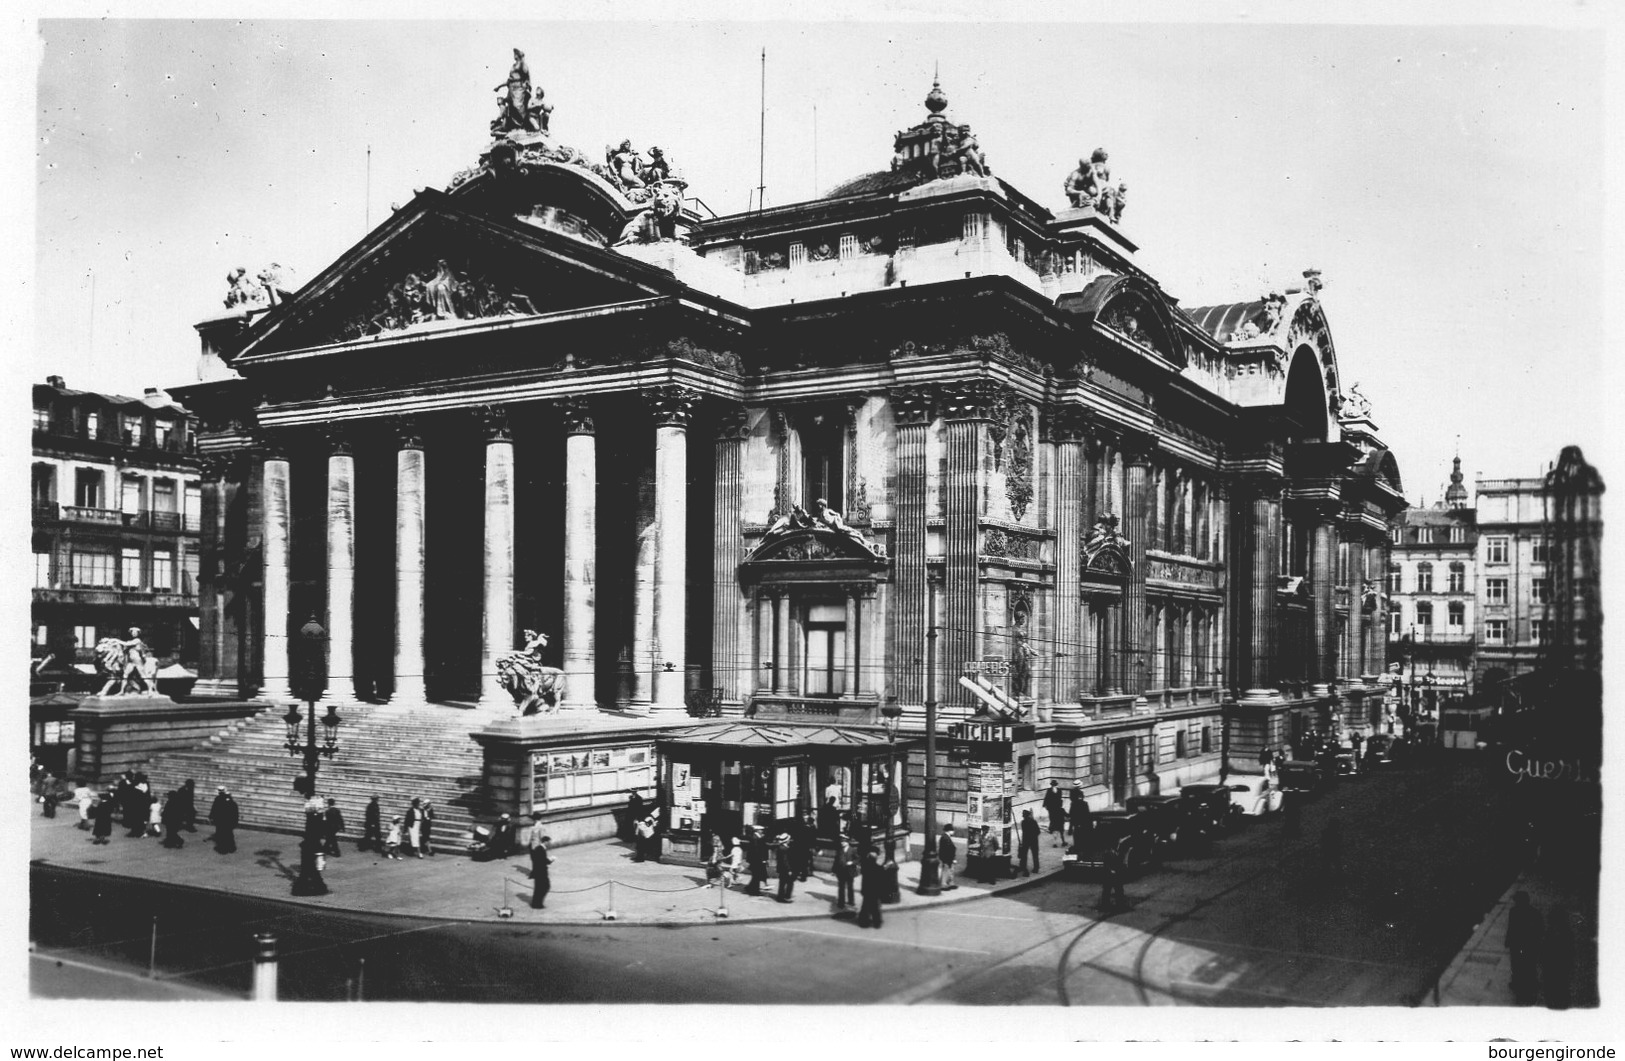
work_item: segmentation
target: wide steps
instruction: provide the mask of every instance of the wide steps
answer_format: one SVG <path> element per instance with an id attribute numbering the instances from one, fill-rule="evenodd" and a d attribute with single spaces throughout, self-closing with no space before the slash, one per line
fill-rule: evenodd
<path id="1" fill-rule="evenodd" d="M 361 834 L 365 806 L 373 795 L 379 795 L 385 826 L 416 797 L 434 802 L 436 815 L 433 835 L 437 844 L 459 844 L 470 837 L 474 823 L 496 815 L 483 786 L 483 752 L 468 734 L 491 720 L 491 715 L 452 708 L 357 704 L 341 708 L 337 755 L 320 763 L 317 778 L 318 796 L 334 798 L 346 821 L 345 838 L 353 840 Z M 218 785 L 225 784 L 237 799 L 243 827 L 293 833 L 302 830 L 304 798 L 292 789 L 292 781 L 303 772 L 302 756 L 288 753 L 282 711 L 268 710 L 233 725 L 193 749 L 159 755 L 144 766 L 155 792 L 166 793 L 191 777 L 196 783 L 199 814 L 206 815 Z"/>

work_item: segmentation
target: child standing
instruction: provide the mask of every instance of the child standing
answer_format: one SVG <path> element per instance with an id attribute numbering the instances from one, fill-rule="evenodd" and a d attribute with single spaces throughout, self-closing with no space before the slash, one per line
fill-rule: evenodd
<path id="1" fill-rule="evenodd" d="M 399 852 L 402 841 L 402 817 L 394 816 L 390 827 L 386 834 L 383 846 L 385 857 L 389 859 L 398 859 L 402 857 Z"/>

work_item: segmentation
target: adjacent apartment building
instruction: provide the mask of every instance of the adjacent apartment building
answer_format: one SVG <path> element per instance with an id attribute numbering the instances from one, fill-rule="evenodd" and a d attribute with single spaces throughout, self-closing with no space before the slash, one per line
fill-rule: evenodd
<path id="1" fill-rule="evenodd" d="M 1394 528 L 1388 572 L 1390 661 L 1400 663 L 1401 698 L 1410 708 L 1431 715 L 1443 706 L 1466 698 L 1473 688 L 1475 646 L 1478 642 L 1476 595 L 1477 554 L 1479 535 L 1475 509 L 1469 506 L 1459 457 L 1455 459 L 1446 498 L 1432 506 L 1406 509 Z"/>
<path id="2" fill-rule="evenodd" d="M 199 474 L 191 415 L 162 391 L 151 387 L 138 398 L 69 389 L 60 375 L 33 387 L 32 546 L 34 573 L 31 615 L 35 675 L 84 686 L 94 682 L 95 645 L 100 637 L 124 637 L 136 626 L 163 662 L 195 666 L 197 647 L 199 536 Z"/>

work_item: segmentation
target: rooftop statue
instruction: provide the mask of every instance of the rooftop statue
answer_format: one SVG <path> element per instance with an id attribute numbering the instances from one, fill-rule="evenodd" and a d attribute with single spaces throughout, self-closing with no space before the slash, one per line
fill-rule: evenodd
<path id="1" fill-rule="evenodd" d="M 959 138 L 956 154 L 961 174 L 973 173 L 981 178 L 987 176 L 987 169 L 977 141 L 972 133 L 969 125 L 958 126 Z"/>
<path id="2" fill-rule="evenodd" d="M 506 82 L 494 90 L 505 94 L 499 98 L 499 116 L 491 122 L 490 131 L 494 138 L 515 131 L 532 132 L 546 132 L 552 106 L 541 102 L 544 94 L 538 87 L 533 93 L 528 65 L 522 50 L 515 48 L 513 52 L 514 59 Z"/>
<path id="3" fill-rule="evenodd" d="M 1349 394 L 1345 398 L 1344 407 L 1348 416 L 1362 418 L 1370 417 L 1371 406 L 1369 400 L 1362 394 L 1358 382 L 1351 385 Z"/>
<path id="4" fill-rule="evenodd" d="M 246 267 L 238 266 L 227 275 L 228 290 L 223 304 L 229 309 L 261 302 L 262 292 L 248 277 Z"/>
<path id="5" fill-rule="evenodd" d="M 648 182 L 645 176 L 645 161 L 637 150 L 632 147 L 629 139 L 623 140 L 619 147 L 606 147 L 606 165 L 611 179 L 623 193 L 630 193 L 635 190 L 644 188 Z"/>
<path id="6" fill-rule="evenodd" d="M 665 179 L 653 184 L 646 199 L 624 228 L 614 245 L 618 246 L 631 243 L 652 243 L 676 239 L 676 225 L 682 209 L 681 191 L 686 186 L 679 180 Z"/>
<path id="7" fill-rule="evenodd" d="M 1103 148 L 1096 148 L 1088 160 L 1080 159 L 1077 169 L 1068 174 L 1063 184 L 1063 190 L 1074 208 L 1092 208 L 1115 222 L 1120 221 L 1126 197 L 1126 184 L 1121 182 L 1114 187 L 1111 182 L 1108 154 Z"/>

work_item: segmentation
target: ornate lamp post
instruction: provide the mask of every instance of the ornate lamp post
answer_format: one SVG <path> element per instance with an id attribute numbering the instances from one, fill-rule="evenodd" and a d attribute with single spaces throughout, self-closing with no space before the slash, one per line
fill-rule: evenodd
<path id="1" fill-rule="evenodd" d="M 917 894 L 932 896 L 941 895 L 936 830 L 936 752 L 935 729 L 937 717 L 936 688 L 935 684 L 937 627 L 935 621 L 935 595 L 934 584 L 928 583 L 928 605 L 931 622 L 927 637 L 925 720 L 925 807 L 924 840 Z"/>
<path id="2" fill-rule="evenodd" d="M 318 722 L 315 705 L 326 690 L 326 631 L 313 616 L 301 629 L 293 647 L 295 652 L 290 683 L 297 698 L 306 701 L 308 720 L 295 703 L 283 717 L 287 730 L 286 749 L 294 756 L 303 756 L 304 776 L 294 779 L 294 789 L 310 799 L 315 799 L 317 771 L 321 757 L 331 758 L 337 751 L 337 733 L 340 721 L 335 707 L 330 704 L 321 722 L 321 736 L 318 744 Z M 299 876 L 292 885 L 292 894 L 301 896 L 327 894 L 328 890 L 316 863 L 321 841 L 321 816 L 307 810 L 306 825 L 301 846 L 301 866 Z"/>

